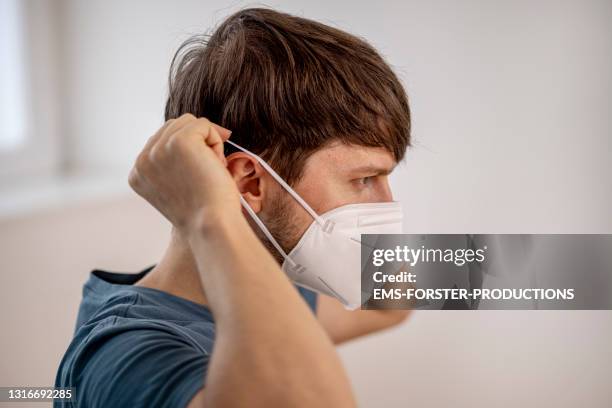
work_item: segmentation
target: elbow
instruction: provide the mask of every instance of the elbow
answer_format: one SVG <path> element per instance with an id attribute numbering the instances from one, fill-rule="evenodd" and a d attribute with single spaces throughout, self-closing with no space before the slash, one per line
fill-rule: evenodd
<path id="1" fill-rule="evenodd" d="M 412 313 L 412 310 L 388 310 L 383 313 L 387 314 L 386 319 L 387 317 L 388 327 L 392 327 L 397 326 L 403 323 L 408 320 Z"/>

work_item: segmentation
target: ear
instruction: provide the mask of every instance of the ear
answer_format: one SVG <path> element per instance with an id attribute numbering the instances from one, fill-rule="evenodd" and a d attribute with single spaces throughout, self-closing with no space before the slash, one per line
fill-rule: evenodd
<path id="1" fill-rule="evenodd" d="M 242 152 L 236 152 L 226 157 L 228 170 L 234 179 L 239 191 L 256 214 L 261 211 L 263 199 L 264 199 L 265 171 L 254 157 Z"/>

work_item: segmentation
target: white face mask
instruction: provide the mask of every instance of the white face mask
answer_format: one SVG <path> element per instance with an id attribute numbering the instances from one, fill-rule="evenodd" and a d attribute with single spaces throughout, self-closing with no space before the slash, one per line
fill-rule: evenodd
<path id="1" fill-rule="evenodd" d="M 397 202 L 351 204 L 338 207 L 320 216 L 260 157 L 228 140 L 226 142 L 256 159 L 269 173 L 313 218 L 312 223 L 289 254 L 285 252 L 245 200 L 241 197 L 242 205 L 270 242 L 284 258 L 282 269 L 295 284 L 338 299 L 348 309 L 353 310 L 359 307 L 369 297 L 368 293 L 361 293 L 361 234 L 402 234 L 402 206 Z M 365 250 L 373 251 L 373 248 L 363 246 Z"/>

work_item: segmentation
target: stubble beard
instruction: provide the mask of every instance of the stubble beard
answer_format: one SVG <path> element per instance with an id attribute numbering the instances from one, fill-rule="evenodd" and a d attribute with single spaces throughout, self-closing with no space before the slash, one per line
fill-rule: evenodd
<path id="1" fill-rule="evenodd" d="M 293 199 L 283 192 L 279 192 L 271 202 L 271 208 L 266 212 L 267 216 L 262 220 L 272 235 L 287 254 L 294 248 L 303 233 L 303 229 L 294 222 L 299 218 L 294 216 L 294 210 Z M 278 263 L 281 266 L 285 259 L 260 230 L 258 226 L 254 226 L 257 235 L 266 248 Z"/>

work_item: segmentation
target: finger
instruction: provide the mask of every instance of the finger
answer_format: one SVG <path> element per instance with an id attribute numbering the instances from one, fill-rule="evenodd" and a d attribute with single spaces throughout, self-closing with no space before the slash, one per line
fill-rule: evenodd
<path id="1" fill-rule="evenodd" d="M 184 128 L 191 123 L 195 122 L 197 119 L 191 114 L 184 114 L 174 120 L 167 128 L 162 136 L 158 139 L 157 144 L 160 146 L 164 146 L 167 142 L 170 136 L 180 131 Z"/>
<path id="2" fill-rule="evenodd" d="M 168 136 L 177 131 L 190 122 L 195 120 L 194 116 L 190 114 L 185 114 L 177 118 L 171 119 L 165 122 L 163 126 L 148 140 L 143 149 L 142 154 L 146 155 L 150 153 L 152 149 L 154 149 L 156 145 L 163 145 Z"/>
<path id="3" fill-rule="evenodd" d="M 198 119 L 191 113 L 187 113 L 182 115 L 175 119 L 174 120 L 172 124 L 168 127 L 167 132 L 171 134 L 177 132 L 185 126 L 190 123 Z"/>
<path id="4" fill-rule="evenodd" d="M 228 140 L 232 132 L 232 131 L 219 125 L 215 123 L 211 122 L 211 124 L 215 129 L 218 133 L 222 139 L 224 141 Z"/>
<path id="5" fill-rule="evenodd" d="M 208 146 L 223 163 L 226 163 L 223 151 L 223 139 L 213 124 L 207 118 L 199 118 L 198 120 L 190 124 L 182 130 L 194 138 L 194 142 L 204 142 L 206 146 Z"/>
<path id="6" fill-rule="evenodd" d="M 209 133 L 208 143 L 211 147 L 219 159 L 226 165 L 227 163 L 224 153 L 223 141 L 229 139 L 229 135 L 228 133 L 224 139 L 215 126 L 211 126 Z"/>
<path id="7" fill-rule="evenodd" d="M 196 121 L 196 118 L 190 114 L 184 114 L 172 121 L 156 139 L 148 151 L 144 151 L 143 154 L 154 162 L 160 161 L 160 154 L 163 154 L 171 137 L 181 131 L 192 122 Z"/>

